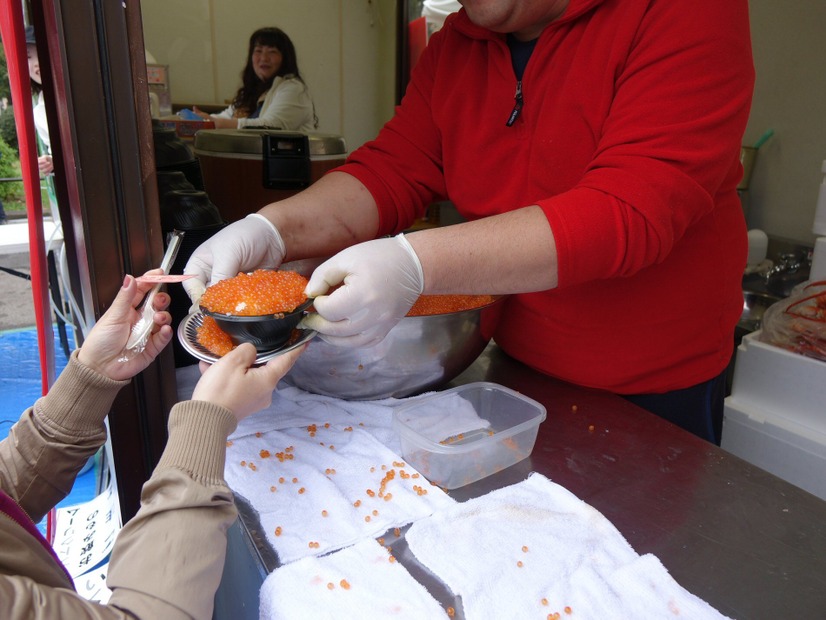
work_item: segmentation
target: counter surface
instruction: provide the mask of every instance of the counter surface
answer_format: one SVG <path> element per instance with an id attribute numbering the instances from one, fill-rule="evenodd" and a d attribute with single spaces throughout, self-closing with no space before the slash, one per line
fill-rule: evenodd
<path id="1" fill-rule="evenodd" d="M 725 614 L 739 620 L 766 618 L 826 618 L 826 502 L 696 437 L 617 396 L 564 383 L 541 374 L 508 357 L 492 344 L 469 369 L 445 387 L 480 381 L 498 382 L 540 402 L 547 408 L 547 419 L 541 424 L 531 458 L 476 483 L 449 492 L 458 502 L 525 479 L 532 471 L 539 472 L 596 508 L 617 527 L 639 554 L 654 553 L 678 583 Z M 231 533 L 225 577 L 216 599 L 216 617 L 257 618 L 257 591 L 267 573 L 277 567 L 277 559 L 262 536 L 257 535 L 254 513 L 240 503 L 242 522 Z M 395 556 L 444 604 L 462 608 L 445 589 L 420 569 L 405 547 L 403 540 L 391 541 Z"/>

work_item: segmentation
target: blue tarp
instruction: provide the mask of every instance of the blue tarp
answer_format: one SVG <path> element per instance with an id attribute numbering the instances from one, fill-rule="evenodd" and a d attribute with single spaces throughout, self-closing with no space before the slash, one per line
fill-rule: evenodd
<path id="1" fill-rule="evenodd" d="M 24 410 L 31 406 L 41 395 L 41 372 L 36 328 L 0 331 L 0 440 L 5 439 L 12 425 L 17 421 Z M 95 467 L 78 476 L 71 493 L 58 506 L 63 507 L 85 502 L 94 498 L 96 491 L 96 478 Z M 61 347 L 55 348 L 55 376 L 59 375 L 68 361 Z M 74 342 L 74 336 L 70 326 L 66 326 L 69 343 Z M 55 341 L 58 342 L 57 328 L 53 325 Z M 45 533 L 45 521 L 37 526 Z"/>

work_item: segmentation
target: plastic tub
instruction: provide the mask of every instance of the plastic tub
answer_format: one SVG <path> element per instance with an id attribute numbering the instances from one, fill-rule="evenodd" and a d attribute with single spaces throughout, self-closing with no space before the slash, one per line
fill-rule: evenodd
<path id="1" fill-rule="evenodd" d="M 448 489 L 454 489 L 479 480 L 508 467 L 528 457 L 533 449 L 539 425 L 546 417 L 546 409 L 541 404 L 506 387 L 488 382 L 476 382 L 416 399 L 395 409 L 393 425 L 400 439 L 402 457 L 435 485 Z"/>

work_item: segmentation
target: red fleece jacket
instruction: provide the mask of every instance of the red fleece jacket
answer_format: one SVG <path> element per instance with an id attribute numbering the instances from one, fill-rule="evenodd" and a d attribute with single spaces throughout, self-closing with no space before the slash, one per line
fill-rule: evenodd
<path id="1" fill-rule="evenodd" d="M 624 393 L 656 393 L 691 386 L 719 374 L 731 359 L 734 329 L 742 309 L 741 279 L 746 260 L 746 227 L 736 189 L 742 174 L 739 154 L 752 96 L 754 77 L 746 0 L 572 0 L 564 16 L 543 30 L 522 79 L 524 106 L 514 126 L 505 126 L 514 104 L 516 82 L 505 37 L 471 24 L 463 10 L 449 18 L 421 56 L 396 115 L 373 141 L 354 152 L 341 169 L 363 181 L 378 203 L 381 235 L 403 231 L 434 200 L 449 198 L 465 218 L 476 219 L 537 203 L 544 210 L 557 244 L 559 285 L 555 290 L 511 296 L 494 339 L 506 352 L 543 372 L 577 384 Z"/>

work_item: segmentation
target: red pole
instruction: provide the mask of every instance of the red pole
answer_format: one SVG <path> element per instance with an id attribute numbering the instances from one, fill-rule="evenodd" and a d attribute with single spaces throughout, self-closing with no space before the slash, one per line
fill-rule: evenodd
<path id="1" fill-rule="evenodd" d="M 33 297 L 40 359 L 42 392 L 44 396 L 54 381 L 54 335 L 51 324 L 51 311 L 43 224 L 43 214 L 40 190 L 40 177 L 37 162 L 37 152 L 32 107 L 30 103 L 32 99 L 25 39 L 22 3 L 14 1 L 2 1 L 0 5 L 0 31 L 7 60 L 20 157 L 21 170 L 26 198 Z"/>

